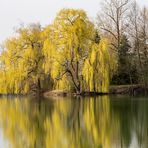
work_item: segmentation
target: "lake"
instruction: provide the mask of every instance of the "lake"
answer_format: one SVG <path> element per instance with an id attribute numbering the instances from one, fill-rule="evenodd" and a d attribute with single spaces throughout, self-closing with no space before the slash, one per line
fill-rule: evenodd
<path id="1" fill-rule="evenodd" d="M 116 96 L 99 96 L 101 97 L 75 98 L 64 98 L 66 99 L 57 98 L 56 100 L 48 99 L 36 99 L 24 97 L 20 98 L 14 97 L 0 97 L 0 147 L 5 148 L 9 147 L 20 148 L 88 148 L 148 148 L 148 97 L 138 97 Z"/>

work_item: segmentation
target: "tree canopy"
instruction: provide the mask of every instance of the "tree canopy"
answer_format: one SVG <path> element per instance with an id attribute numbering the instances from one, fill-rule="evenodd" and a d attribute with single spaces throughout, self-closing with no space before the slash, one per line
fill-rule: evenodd
<path id="1" fill-rule="evenodd" d="M 30 90 L 35 89 L 39 90 L 44 89 L 49 89 L 51 90 L 56 89 L 74 91 L 80 93 L 84 91 L 105 92 L 109 92 L 109 87 L 110 79 L 115 68 L 116 62 L 116 58 L 111 57 L 115 55 L 110 52 L 107 39 L 102 38 L 100 39 L 98 32 L 93 24 L 86 15 L 85 11 L 78 9 L 62 9 L 57 15 L 53 23 L 49 25 L 44 28 L 37 24 L 32 24 L 26 27 L 22 27 L 18 29 L 15 36 L 7 39 L 4 45 L 4 49 L 0 57 L 0 77 L 1 75 L 0 84 L 0 93 L 28 93 Z"/>

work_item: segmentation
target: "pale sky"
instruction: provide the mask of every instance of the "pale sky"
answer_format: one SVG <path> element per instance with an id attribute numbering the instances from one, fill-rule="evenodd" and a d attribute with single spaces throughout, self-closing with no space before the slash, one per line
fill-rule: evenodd
<path id="1" fill-rule="evenodd" d="M 56 14 L 60 9 L 65 8 L 81 8 L 85 10 L 90 18 L 93 19 L 95 18 L 97 13 L 99 9 L 100 1 L 102 0 L 0 0 L 0 43 L 13 34 L 15 28 L 19 26 L 19 24 L 25 23 L 23 24 L 36 23 L 38 22 L 43 26 L 50 24 L 56 15 Z M 140 5 L 144 5 L 148 6 L 148 0 L 138 0 Z"/>

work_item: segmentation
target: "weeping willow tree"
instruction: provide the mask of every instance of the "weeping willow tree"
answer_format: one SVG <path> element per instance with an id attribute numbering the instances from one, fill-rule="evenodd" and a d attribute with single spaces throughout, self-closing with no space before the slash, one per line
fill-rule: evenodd
<path id="1" fill-rule="evenodd" d="M 50 31 L 51 36 L 47 37 L 44 45 L 44 53 L 48 60 L 48 63 L 46 63 L 47 72 L 51 72 L 51 76 L 55 81 L 54 89 L 74 90 L 78 93 L 85 91 L 108 92 L 109 88 L 109 83 L 111 75 L 110 71 L 110 67 L 115 67 L 115 60 L 110 58 L 111 55 L 109 49 L 107 40 L 103 39 L 99 42 L 99 41 L 96 35 L 96 30 L 92 22 L 88 18 L 86 14 L 83 10 L 65 9 L 60 11 L 55 19 L 53 26 L 46 27 L 49 33 Z M 51 64 L 50 68 L 48 67 L 49 63 Z"/>
<path id="2" fill-rule="evenodd" d="M 0 58 L 1 62 L 1 69 L 0 73 L 1 77 L 0 90 L 1 93 L 27 93 L 32 85 L 35 84 L 40 88 L 40 79 L 42 79 L 42 74 L 43 72 L 42 67 L 43 57 L 42 53 L 42 49 L 41 30 L 40 26 L 32 24 L 28 27 L 23 27 L 17 30 L 17 36 L 9 39 L 5 41 L 4 47 L 5 47 L 3 52 L 2 53 Z"/>
<path id="3" fill-rule="evenodd" d="M 81 73 L 83 65 L 85 59 L 89 53 L 92 42 L 94 35 L 95 30 L 94 29 L 94 25 L 91 23 L 83 10 L 65 9 L 64 9 L 60 11 L 55 19 L 54 24 L 52 30 L 53 33 L 54 31 L 52 42 L 55 46 L 54 52 L 54 56 L 53 56 L 48 59 L 53 60 L 53 67 L 51 70 L 51 75 L 55 81 L 55 89 L 73 89 L 78 92 L 82 91 L 81 90 L 81 84 L 82 82 L 81 77 Z M 49 51 L 52 52 L 52 50 L 49 45 L 48 48 L 45 48 L 45 54 L 49 54 Z M 51 44 L 51 38 L 49 43 L 47 44 Z"/>
<path id="4" fill-rule="evenodd" d="M 110 78 L 112 74 L 109 72 L 114 71 L 115 67 L 115 59 L 111 53 L 108 46 L 108 41 L 105 39 L 100 39 L 98 35 L 96 37 L 96 30 L 94 25 L 89 19 L 86 14 L 83 10 L 67 9 L 62 9 L 57 15 L 53 23 L 46 27 L 42 28 L 38 25 L 32 25 L 28 27 L 24 27 L 20 28 L 17 32 L 17 36 L 11 38 L 7 40 L 4 46 L 4 50 L 1 55 L 0 60 L 0 74 L 1 78 L 0 83 L 0 93 L 28 93 L 32 89 L 34 89 L 33 85 L 39 90 L 46 88 L 51 90 L 55 89 L 62 90 L 74 91 L 78 93 L 81 93 L 85 91 L 102 92 L 109 92 L 109 84 Z"/>
<path id="5" fill-rule="evenodd" d="M 90 53 L 88 58 L 85 61 L 82 72 L 84 81 L 83 85 L 85 91 L 86 90 L 96 92 L 103 92 L 105 93 L 109 91 L 109 88 L 110 78 L 112 75 L 113 71 L 111 73 L 111 70 L 115 70 L 114 68 L 116 67 L 116 61 L 113 59 L 111 59 L 111 55 L 109 52 L 109 48 L 108 43 L 106 39 L 102 39 L 99 43 L 95 43 L 92 45 L 92 49 Z M 115 56 L 114 54 L 113 56 Z"/>

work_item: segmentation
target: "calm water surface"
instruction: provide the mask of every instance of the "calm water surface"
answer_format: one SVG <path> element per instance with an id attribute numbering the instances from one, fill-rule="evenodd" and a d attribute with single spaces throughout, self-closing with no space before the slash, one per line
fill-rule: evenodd
<path id="1" fill-rule="evenodd" d="M 104 97 L 88 98 L 77 98 L 58 99 L 54 100 L 48 99 L 41 100 L 28 98 L 21 98 L 13 97 L 9 98 L 3 97 L 0 98 L 0 147 L 5 148 L 5 147 L 24 148 L 148 148 L 148 97 L 144 97 L 134 98 L 129 97 L 103 96 Z"/>

